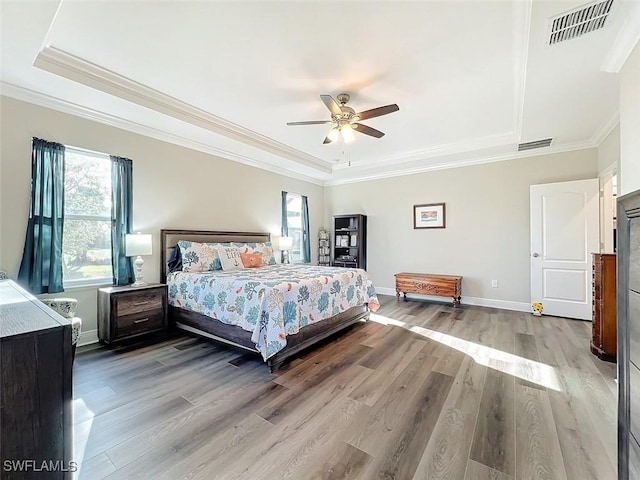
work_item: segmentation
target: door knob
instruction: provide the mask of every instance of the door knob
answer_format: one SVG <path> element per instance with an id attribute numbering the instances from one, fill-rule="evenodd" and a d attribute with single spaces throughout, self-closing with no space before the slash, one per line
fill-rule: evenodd
<path id="1" fill-rule="evenodd" d="M 531 255 L 534 257 L 539 257 L 539 253 L 535 252 Z"/>

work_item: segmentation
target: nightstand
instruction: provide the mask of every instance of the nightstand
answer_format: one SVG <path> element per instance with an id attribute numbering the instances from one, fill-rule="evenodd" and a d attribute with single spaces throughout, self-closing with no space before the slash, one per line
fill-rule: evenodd
<path id="1" fill-rule="evenodd" d="M 150 284 L 144 287 L 116 286 L 98 289 L 98 336 L 101 342 L 109 344 L 134 337 L 152 333 L 163 332 L 167 330 L 167 284 Z"/>

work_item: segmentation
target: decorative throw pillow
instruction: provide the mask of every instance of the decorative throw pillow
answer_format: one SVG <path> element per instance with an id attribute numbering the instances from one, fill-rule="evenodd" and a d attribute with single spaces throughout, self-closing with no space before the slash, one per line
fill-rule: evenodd
<path id="1" fill-rule="evenodd" d="M 263 257 L 261 253 L 239 253 L 244 267 L 249 268 L 255 268 L 263 266 Z"/>
<path id="2" fill-rule="evenodd" d="M 235 270 L 244 269 L 244 265 L 240 256 L 240 251 L 237 247 L 233 246 L 216 245 L 216 249 L 222 266 L 222 270 L 227 271 Z"/>
<path id="3" fill-rule="evenodd" d="M 239 248 L 241 253 L 260 253 L 263 258 L 263 265 L 275 265 L 276 263 L 275 256 L 271 242 L 260 243 L 248 242 L 246 243 L 233 243 L 233 245 Z"/>
<path id="4" fill-rule="evenodd" d="M 178 243 L 180 250 L 182 261 L 182 270 L 185 272 L 198 272 L 218 270 L 222 268 L 218 252 L 214 246 L 217 244 L 193 242 L 180 240 Z"/>

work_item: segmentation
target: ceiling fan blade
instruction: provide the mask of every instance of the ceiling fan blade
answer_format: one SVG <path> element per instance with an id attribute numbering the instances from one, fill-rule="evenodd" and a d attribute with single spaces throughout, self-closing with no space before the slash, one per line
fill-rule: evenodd
<path id="1" fill-rule="evenodd" d="M 325 137 L 325 140 L 324 138 L 323 144 L 327 144 L 332 143 L 332 141 L 329 137 Z"/>
<path id="2" fill-rule="evenodd" d="M 324 103 L 334 116 L 337 115 L 342 115 L 342 111 L 338 103 L 329 95 L 320 95 L 321 98 Z"/>
<path id="3" fill-rule="evenodd" d="M 356 114 L 360 120 L 363 120 L 371 118 L 377 117 L 391 113 L 399 110 L 398 104 L 392 104 L 368 110 Z"/>
<path id="4" fill-rule="evenodd" d="M 358 123 L 354 123 L 353 126 L 356 132 L 358 132 L 378 138 L 382 137 L 386 134 L 378 130 L 362 124 Z"/>
<path id="5" fill-rule="evenodd" d="M 333 122 L 327 121 L 301 121 L 299 122 L 287 122 L 288 127 L 289 126 L 306 125 L 332 124 L 331 123 Z"/>

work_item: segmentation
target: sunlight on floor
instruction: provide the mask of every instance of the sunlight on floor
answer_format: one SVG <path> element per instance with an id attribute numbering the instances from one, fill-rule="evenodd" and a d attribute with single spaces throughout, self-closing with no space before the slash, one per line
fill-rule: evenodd
<path id="1" fill-rule="evenodd" d="M 74 418 L 78 418 L 87 419 L 78 423 L 74 422 L 74 445 L 73 460 L 77 462 L 78 470 L 74 475 L 74 479 L 80 478 L 82 471 L 86 449 L 94 418 L 94 412 L 87 407 L 84 400 L 80 399 L 73 399 L 73 406 Z"/>
<path id="2" fill-rule="evenodd" d="M 370 319 L 378 323 L 400 327 L 455 349 L 471 357 L 479 364 L 556 391 L 561 391 L 560 383 L 553 367 L 548 365 L 489 347 L 425 328 L 372 313 Z"/>

